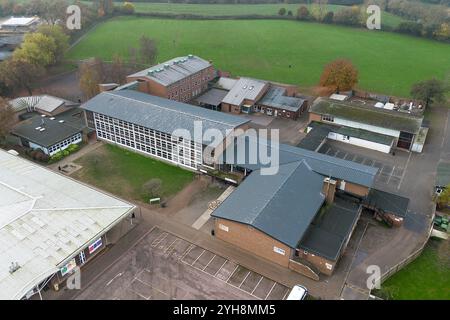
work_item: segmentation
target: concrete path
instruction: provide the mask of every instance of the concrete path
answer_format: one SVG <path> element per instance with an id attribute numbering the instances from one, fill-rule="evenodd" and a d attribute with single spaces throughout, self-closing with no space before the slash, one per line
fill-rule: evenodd
<path id="1" fill-rule="evenodd" d="M 212 212 L 216 209 L 214 208 L 208 208 L 192 225 L 193 229 L 199 230 L 211 217 Z M 223 202 L 235 189 L 235 187 L 234 186 L 230 186 L 217 198 L 218 204 L 219 204 Z"/>

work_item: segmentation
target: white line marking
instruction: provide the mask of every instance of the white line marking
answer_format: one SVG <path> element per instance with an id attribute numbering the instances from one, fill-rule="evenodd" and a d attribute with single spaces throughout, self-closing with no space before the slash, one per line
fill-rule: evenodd
<path id="1" fill-rule="evenodd" d="M 290 290 L 291 289 L 287 288 L 286 292 L 283 297 L 282 300 L 286 300 L 285 299 L 288 294 Z"/>
<path id="2" fill-rule="evenodd" d="M 196 247 L 195 245 L 191 244 L 190 245 L 179 259 L 180 260 L 182 261 L 188 253 L 190 253 L 191 250 Z"/>
<path id="3" fill-rule="evenodd" d="M 216 272 L 214 275 L 215 278 L 217 275 L 224 266 L 228 261 L 229 260 L 225 260 L 225 261 L 222 265 Z"/>
<path id="4" fill-rule="evenodd" d="M 398 186 L 397 189 L 398 191 L 400 188 L 406 173 L 412 153 L 411 151 L 410 153 L 404 169 L 403 172 L 403 173 Z"/>
<path id="5" fill-rule="evenodd" d="M 248 277 L 250 275 L 251 271 L 248 272 L 248 273 L 242 281 L 239 286 L 239 289 Z"/>
<path id="6" fill-rule="evenodd" d="M 106 283 L 105 287 L 109 286 L 115 279 L 122 276 L 123 274 L 123 272 L 119 272 L 121 273 L 116 274 L 111 280 Z"/>
<path id="7" fill-rule="evenodd" d="M 159 236 L 163 235 L 164 235 L 156 244 L 155 242 L 157 239 L 158 241 L 159 235 L 158 238 L 157 238 L 153 241 L 151 246 L 154 248 L 156 248 L 162 240 L 166 238 L 168 234 L 167 232 L 164 232 Z"/>
<path id="8" fill-rule="evenodd" d="M 164 251 L 164 253 L 168 253 L 167 252 L 172 246 L 175 242 L 179 240 L 179 238 L 177 238 L 167 247 L 166 248 Z"/>
<path id="9" fill-rule="evenodd" d="M 191 264 L 193 266 L 197 261 L 206 251 L 204 248 L 203 251 Z"/>
<path id="10" fill-rule="evenodd" d="M 264 277 L 262 275 L 255 287 L 252 291 L 251 294 L 253 294 L 256 289 L 257 288 Z"/>
<path id="11" fill-rule="evenodd" d="M 204 271 L 214 259 L 216 256 L 215 254 L 208 263 L 203 269 Z"/>
<path id="12" fill-rule="evenodd" d="M 228 282 L 232 276 L 236 271 L 238 269 L 239 265 L 236 265 L 235 269 L 234 270 L 230 275 L 228 278 L 225 282 L 227 282 L 228 284 Z"/>
<path id="13" fill-rule="evenodd" d="M 395 165 L 394 165 L 390 174 L 389 173 L 389 177 L 386 183 L 389 184 L 391 178 L 395 169 Z"/>
<path id="14" fill-rule="evenodd" d="M 278 282 L 274 282 L 274 283 L 270 290 L 266 296 L 264 300 L 267 300 L 268 297 L 274 288 L 277 283 Z"/>

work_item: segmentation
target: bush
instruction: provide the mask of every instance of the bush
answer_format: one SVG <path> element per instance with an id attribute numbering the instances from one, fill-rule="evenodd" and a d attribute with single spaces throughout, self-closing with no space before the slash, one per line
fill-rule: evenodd
<path id="1" fill-rule="evenodd" d="M 120 12 L 123 14 L 129 15 L 134 13 L 135 11 L 135 7 L 132 3 L 128 2 L 124 2 L 122 6 L 120 8 Z"/>
<path id="2" fill-rule="evenodd" d="M 280 16 L 284 16 L 286 13 L 286 9 L 284 8 L 280 8 L 278 12 L 278 13 Z"/>
<path id="3" fill-rule="evenodd" d="M 302 20 L 308 20 L 310 17 L 310 13 L 306 6 L 302 6 L 298 9 L 297 14 L 297 19 Z"/>
<path id="4" fill-rule="evenodd" d="M 293 16 L 293 13 L 290 9 L 287 13 L 287 16 Z"/>
<path id="5" fill-rule="evenodd" d="M 417 36 L 419 36 L 422 34 L 423 26 L 421 23 L 411 22 L 402 22 L 397 26 L 396 31 L 402 33 L 409 34 Z"/>
<path id="6" fill-rule="evenodd" d="M 327 12 L 323 18 L 323 20 L 321 20 L 325 23 L 330 24 L 333 22 L 334 13 L 332 11 L 328 11 L 330 12 Z"/>

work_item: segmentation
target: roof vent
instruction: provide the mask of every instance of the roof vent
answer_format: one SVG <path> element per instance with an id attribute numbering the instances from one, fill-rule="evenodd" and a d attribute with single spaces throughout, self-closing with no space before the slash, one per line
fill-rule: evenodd
<path id="1" fill-rule="evenodd" d="M 55 117 L 50 117 L 50 120 L 55 120 Z"/>
<path id="2" fill-rule="evenodd" d="M 251 86 L 250 85 L 249 90 L 253 90 L 254 86 Z"/>
<path id="3" fill-rule="evenodd" d="M 63 120 L 59 120 L 59 123 L 64 123 L 66 121 Z"/>
<path id="4" fill-rule="evenodd" d="M 42 118 L 46 117 L 46 115 L 42 114 L 41 116 Z"/>
<path id="5" fill-rule="evenodd" d="M 190 54 L 188 56 L 189 59 L 193 58 L 193 56 L 194 55 Z"/>
<path id="6" fill-rule="evenodd" d="M 36 130 L 40 130 L 41 128 L 41 126 L 39 126 L 34 129 Z"/>
<path id="7" fill-rule="evenodd" d="M 42 128 L 38 131 L 42 132 L 46 130 L 45 128 Z"/>
<path id="8" fill-rule="evenodd" d="M 245 85 L 244 84 L 243 89 L 247 89 L 247 85 Z"/>
<path id="9" fill-rule="evenodd" d="M 20 264 L 19 266 L 18 262 L 12 262 L 9 268 L 9 273 L 12 274 L 19 269 L 20 269 Z"/>
<path id="10" fill-rule="evenodd" d="M 148 75 L 154 75 L 152 74 L 156 71 L 153 70 L 150 70 L 149 72 L 148 70 Z"/>
<path id="11" fill-rule="evenodd" d="M 167 64 L 164 64 L 164 68 L 167 68 L 165 69 L 169 68 L 169 64 L 165 63 Z"/>

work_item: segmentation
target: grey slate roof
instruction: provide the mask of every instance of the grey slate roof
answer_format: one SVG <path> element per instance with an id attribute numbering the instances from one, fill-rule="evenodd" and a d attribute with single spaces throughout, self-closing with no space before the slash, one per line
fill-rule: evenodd
<path id="1" fill-rule="evenodd" d="M 256 145 L 258 150 L 263 147 L 264 153 L 271 154 L 278 153 L 279 157 L 279 163 L 284 164 L 304 160 L 316 172 L 324 176 L 329 176 L 364 186 L 371 187 L 378 169 L 370 166 L 366 166 L 355 162 L 344 160 L 308 150 L 284 144 L 274 145 L 270 140 L 266 140 L 262 138 L 257 138 L 250 136 L 241 136 L 237 138 L 237 144 L 229 146 L 218 160 L 224 163 L 232 164 L 252 170 L 256 170 L 262 167 L 269 167 L 258 156 L 255 162 L 249 156 L 250 144 Z M 237 155 L 245 151 L 245 159 L 240 159 Z"/>
<path id="2" fill-rule="evenodd" d="M 272 86 L 257 104 L 264 105 L 270 107 L 281 109 L 290 110 L 288 111 L 296 112 L 300 109 L 303 104 L 305 100 L 300 98 L 292 97 L 285 96 L 286 89 L 282 88 L 283 87 Z"/>
<path id="3" fill-rule="evenodd" d="M 71 118 L 70 113 L 63 116 L 55 116 L 53 121 L 48 117 L 43 117 L 40 115 L 36 115 L 31 118 L 18 123 L 11 131 L 16 136 L 22 137 L 43 147 L 49 147 L 74 135 L 82 131 L 84 126 L 82 120 L 83 119 L 75 119 L 71 122 L 67 121 L 66 118 Z M 45 128 L 45 131 L 36 130 L 37 127 L 41 127 Z M 60 123 L 59 120 L 64 120 L 64 123 Z M 69 113 L 74 112 L 72 109 Z"/>
<path id="4" fill-rule="evenodd" d="M 221 89 L 216 88 L 212 88 L 200 96 L 195 99 L 196 102 L 209 105 L 216 106 L 220 105 L 223 99 L 228 93 L 228 91 Z"/>
<path id="5" fill-rule="evenodd" d="M 375 189 L 371 189 L 367 197 L 364 201 L 364 203 L 382 210 L 385 212 L 390 213 L 396 215 L 400 217 L 404 217 L 407 215 L 407 211 L 409 203 L 409 198 L 404 197 L 388 192 Z"/>
<path id="6" fill-rule="evenodd" d="M 305 161 L 298 161 L 281 166 L 277 175 L 261 175 L 259 171 L 252 172 L 236 190 L 213 212 L 212 216 L 247 224 L 265 233 L 292 248 L 296 248 L 300 240 L 324 201 L 324 196 L 321 192 L 323 184 L 323 177 L 312 170 Z"/>
<path id="7" fill-rule="evenodd" d="M 170 85 L 211 66 L 211 63 L 197 56 L 191 55 L 183 57 L 178 57 L 146 69 L 128 76 L 131 77 L 144 77 L 155 81 L 165 86 Z"/>
<path id="8" fill-rule="evenodd" d="M 251 100 L 255 100 L 267 84 L 268 82 L 251 78 L 241 77 L 233 86 L 226 96 L 224 98 L 222 102 L 230 104 L 239 106 L 243 103 L 245 99 Z"/>
<path id="9" fill-rule="evenodd" d="M 250 121 L 240 117 L 220 112 L 214 111 L 167 99 L 147 94 L 132 90 L 102 92 L 82 105 L 83 109 L 102 114 L 149 128 L 163 132 L 171 135 L 175 130 L 185 129 L 190 133 L 193 140 L 199 143 L 208 143 L 211 141 L 204 141 L 202 137 L 196 137 L 194 133 L 195 121 L 201 121 L 203 133 L 209 129 L 217 129 L 222 133 L 224 137 L 227 135 L 227 130 L 231 130 Z"/>
<path id="10" fill-rule="evenodd" d="M 352 229 L 357 220 L 359 211 L 359 205 L 346 200 L 341 199 L 336 195 L 335 201 L 331 206 L 324 208 L 324 212 L 316 216 L 301 241 L 299 247 L 312 253 L 316 254 L 334 261 L 338 260 L 342 248 Z"/>
<path id="11" fill-rule="evenodd" d="M 419 132 L 423 120 L 423 116 L 416 116 L 393 110 L 389 110 L 378 108 L 371 106 L 358 104 L 357 102 L 339 101 L 322 98 L 317 98 L 310 108 L 310 112 L 327 115 L 331 115 L 335 117 L 362 123 L 393 130 L 403 131 L 415 134 Z"/>

